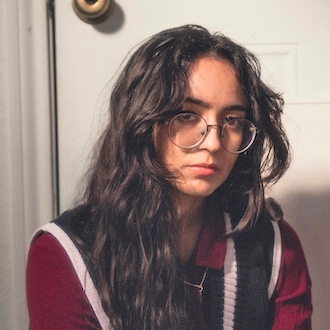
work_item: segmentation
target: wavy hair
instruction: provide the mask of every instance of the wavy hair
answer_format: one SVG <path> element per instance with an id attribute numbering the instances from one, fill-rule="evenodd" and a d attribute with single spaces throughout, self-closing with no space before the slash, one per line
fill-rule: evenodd
<path id="1" fill-rule="evenodd" d="M 260 66 L 255 57 L 245 49 L 220 33 L 211 34 L 201 26 L 187 25 L 158 33 L 145 42 L 131 55 L 118 80 L 111 95 L 109 122 L 99 142 L 85 193 L 84 203 L 91 207 L 96 233 L 92 259 L 99 279 L 98 288 L 104 309 L 111 321 L 112 327 L 116 329 L 193 329 L 193 316 L 187 303 L 189 295 L 183 283 L 184 271 L 178 257 L 175 242 L 178 229 L 176 215 L 170 196 L 171 186 L 171 175 L 157 157 L 153 142 L 152 133 L 154 125 L 167 119 L 174 110 L 181 107 L 187 95 L 189 74 L 193 62 L 200 57 L 209 56 L 230 62 L 234 67 L 249 106 L 247 116 L 258 128 L 257 138 L 252 148 L 239 157 L 227 181 L 208 198 L 216 212 L 226 211 L 237 216 L 237 222 L 232 234 L 241 232 L 259 219 L 264 210 L 264 186 L 270 182 L 276 182 L 283 174 L 289 165 L 289 145 L 281 123 L 283 99 L 260 80 Z"/>

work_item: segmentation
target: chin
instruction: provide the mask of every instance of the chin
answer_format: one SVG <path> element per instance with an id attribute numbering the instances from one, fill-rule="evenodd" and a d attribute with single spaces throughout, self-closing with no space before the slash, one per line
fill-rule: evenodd
<path id="1" fill-rule="evenodd" d="M 178 190 L 182 193 L 189 196 L 196 197 L 205 198 L 209 196 L 215 192 L 215 191 L 220 185 L 219 186 L 207 187 L 195 187 L 192 189 L 180 189 L 180 187 L 178 187 Z"/>

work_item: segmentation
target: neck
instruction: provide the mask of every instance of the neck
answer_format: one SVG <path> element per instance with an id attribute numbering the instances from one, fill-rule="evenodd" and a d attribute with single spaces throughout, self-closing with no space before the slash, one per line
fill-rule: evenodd
<path id="1" fill-rule="evenodd" d="M 180 227 L 187 226 L 185 225 L 189 226 L 189 223 L 193 223 L 200 220 L 200 216 L 202 212 L 204 204 L 204 198 L 196 197 L 194 196 L 176 195 L 174 204 L 176 209 L 177 216 L 179 221 Z"/>
<path id="2" fill-rule="evenodd" d="M 203 211 L 204 199 L 184 196 L 177 199 L 176 203 L 178 222 L 179 220 L 179 231 L 178 235 L 177 246 L 180 258 L 183 263 L 186 263 L 192 255 L 198 239 L 203 220 Z"/>

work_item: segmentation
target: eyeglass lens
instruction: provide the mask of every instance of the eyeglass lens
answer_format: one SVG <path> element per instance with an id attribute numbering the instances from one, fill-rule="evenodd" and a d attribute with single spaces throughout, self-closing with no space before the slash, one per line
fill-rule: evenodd
<path id="1" fill-rule="evenodd" d="M 206 135 L 211 125 L 208 126 L 204 118 L 196 114 L 188 113 L 180 113 L 172 118 L 169 124 L 169 136 L 173 143 L 182 148 L 193 148 L 202 142 Z M 253 123 L 245 119 L 231 119 L 222 126 L 219 130 L 221 133 L 220 139 L 223 147 L 228 151 L 234 153 L 241 153 L 248 149 L 252 144 L 255 138 L 256 133 L 256 129 Z"/>

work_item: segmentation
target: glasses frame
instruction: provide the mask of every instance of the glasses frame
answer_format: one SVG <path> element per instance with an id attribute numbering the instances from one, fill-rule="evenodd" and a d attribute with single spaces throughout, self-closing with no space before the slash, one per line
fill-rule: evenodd
<path id="1" fill-rule="evenodd" d="M 253 144 L 256 138 L 258 130 L 254 123 L 247 119 L 243 118 L 234 118 L 230 119 L 221 125 L 212 124 L 208 124 L 204 117 L 198 114 L 190 112 L 179 112 L 173 116 L 167 121 L 165 123 L 167 126 L 168 135 L 172 143 L 178 147 L 182 149 L 190 149 L 194 148 L 202 143 L 205 139 L 209 132 L 212 127 L 219 129 L 219 137 L 222 147 L 228 152 L 234 154 L 239 154 L 243 153 L 249 149 Z M 206 128 L 205 132 L 200 141 L 192 145 L 187 147 L 178 145 L 171 137 L 170 130 L 170 126 L 174 119 L 183 114 L 190 114 L 198 117 L 205 122 Z M 231 151 L 227 149 L 224 145 L 222 141 L 222 131 L 224 127 L 235 120 L 243 121 L 249 123 L 253 132 L 251 140 L 247 146 L 241 150 L 237 151 Z"/>

